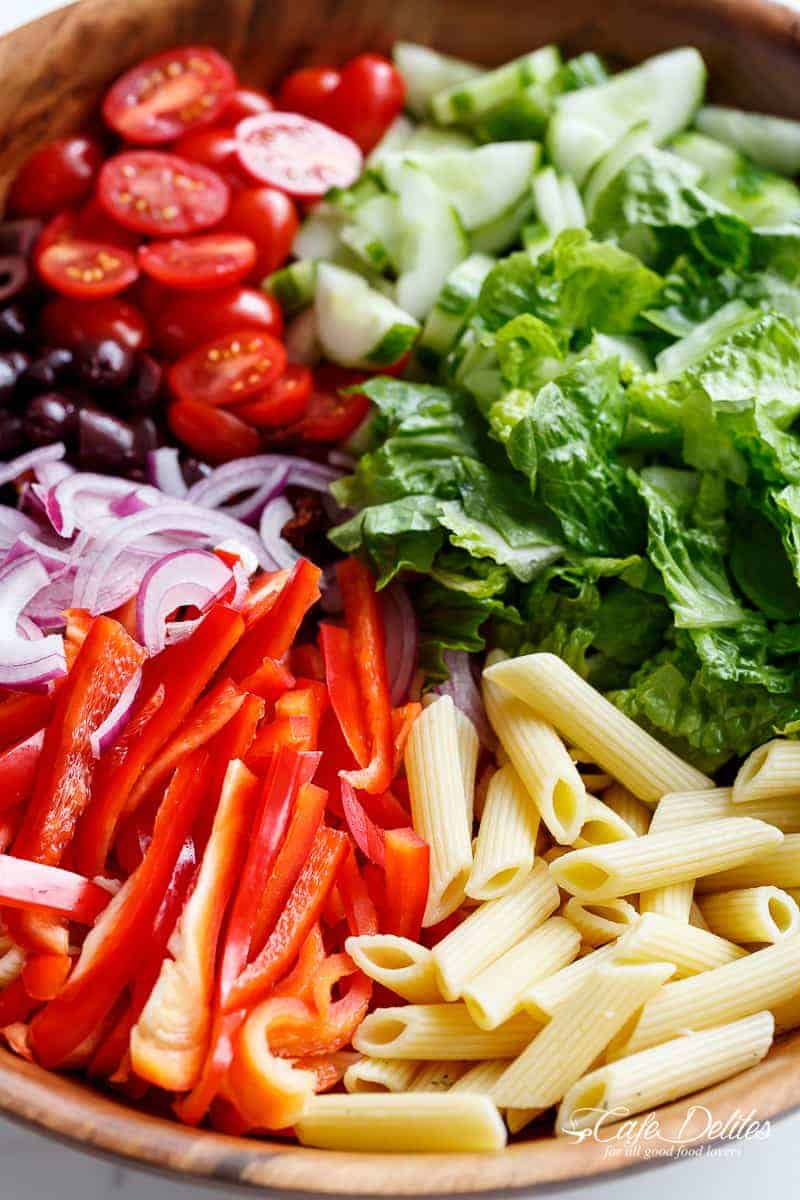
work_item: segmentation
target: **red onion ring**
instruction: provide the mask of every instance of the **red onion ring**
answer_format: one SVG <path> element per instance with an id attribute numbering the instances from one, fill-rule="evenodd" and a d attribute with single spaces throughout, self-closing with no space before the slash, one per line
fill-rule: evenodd
<path id="1" fill-rule="evenodd" d="M 301 556 L 281 535 L 281 530 L 294 514 L 291 504 L 284 496 L 276 496 L 264 506 L 261 516 L 259 530 L 262 541 L 280 568 L 291 567 Z"/>
<path id="2" fill-rule="evenodd" d="M 148 477 L 151 483 L 166 495 L 178 498 L 185 498 L 188 490 L 181 468 L 179 451 L 173 447 L 161 447 L 148 453 L 147 462 Z"/>
<path id="3" fill-rule="evenodd" d="M 0 465 L 0 487 L 15 480 L 27 471 L 36 469 L 39 465 L 62 459 L 65 453 L 65 447 L 63 443 L 55 443 L 48 446 L 38 447 Z"/>
<path id="4" fill-rule="evenodd" d="M 416 618 L 406 589 L 401 584 L 393 583 L 380 593 L 379 600 L 384 622 L 386 645 L 386 654 L 392 703 L 395 706 L 403 704 L 407 699 L 416 668 L 418 644 L 418 630 Z"/>
<path id="5" fill-rule="evenodd" d="M 141 685 L 142 677 L 141 667 L 137 669 L 125 687 L 111 711 L 100 725 L 91 733 L 89 738 L 92 755 L 95 759 L 99 759 L 102 752 L 108 748 L 117 738 L 128 721 Z"/>
<path id="6" fill-rule="evenodd" d="M 20 635 L 17 629 L 17 622 L 25 607 L 49 581 L 47 570 L 33 552 L 0 566 L 0 685 L 18 690 L 39 689 L 51 680 L 66 674 L 66 661 L 62 637 L 56 635 L 30 640 Z"/>
<path id="7" fill-rule="evenodd" d="M 446 650 L 444 654 L 444 659 L 450 673 L 449 679 L 438 685 L 434 690 L 441 695 L 449 695 L 455 704 L 472 722 L 481 743 L 488 749 L 493 749 L 496 744 L 496 739 L 486 714 L 480 692 L 472 672 L 470 655 L 465 651 Z"/>
<path id="8" fill-rule="evenodd" d="M 166 645 L 166 619 L 170 612 L 185 605 L 191 605 L 203 612 L 230 589 L 234 579 L 233 572 L 219 557 L 208 551 L 187 549 L 177 551 L 160 559 L 147 570 L 139 587 L 136 605 L 137 637 L 151 655 L 159 653 Z"/>

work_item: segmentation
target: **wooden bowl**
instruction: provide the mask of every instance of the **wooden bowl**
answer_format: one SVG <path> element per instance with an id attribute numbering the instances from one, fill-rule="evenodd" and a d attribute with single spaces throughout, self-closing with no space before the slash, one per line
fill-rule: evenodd
<path id="1" fill-rule="evenodd" d="M 0 39 L 0 197 L 19 163 L 42 141 L 78 127 L 92 111 L 102 90 L 115 75 L 147 54 L 183 42 L 211 42 L 233 58 L 247 82 L 268 85 L 286 71 L 306 62 L 340 61 L 363 49 L 387 50 L 398 37 L 422 42 L 492 65 L 551 40 L 571 50 L 593 49 L 625 63 L 683 43 L 699 47 L 709 65 L 712 95 L 737 105 L 800 118 L 800 14 L 781 3 L 762 0 L 487 0 L 85 0 Z M 761 1122 L 800 1104 L 800 1033 L 779 1041 L 763 1064 L 700 1094 L 657 1111 L 658 1127 L 631 1157 L 588 1139 L 580 1145 L 550 1137 L 518 1141 L 499 1155 L 411 1155 L 391 1157 L 311 1151 L 284 1141 L 250 1140 L 191 1129 L 138 1111 L 72 1078 L 50 1074 L 0 1049 L 0 1111 L 89 1149 L 120 1155 L 138 1164 L 219 1182 L 309 1193 L 376 1195 L 431 1195 L 486 1192 L 595 1175 L 659 1158 L 680 1137 L 694 1147 L 714 1136 L 710 1121 L 729 1132 L 752 1111 Z M 692 1105 L 703 1107 L 684 1125 Z"/>

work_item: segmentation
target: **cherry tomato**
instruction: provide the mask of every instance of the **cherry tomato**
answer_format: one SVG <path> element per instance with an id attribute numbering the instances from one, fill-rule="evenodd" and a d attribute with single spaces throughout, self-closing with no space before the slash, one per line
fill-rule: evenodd
<path id="1" fill-rule="evenodd" d="M 150 243 L 140 247 L 138 256 L 141 269 L 160 282 L 170 287 L 189 290 L 214 288 L 239 282 L 251 271 L 256 260 L 256 247 L 250 239 L 240 234 L 216 232 L 191 238 L 179 238 Z"/>
<path id="2" fill-rule="evenodd" d="M 23 217 L 46 216 L 62 208 L 81 202 L 89 193 L 102 161 L 100 146 L 92 139 L 82 135 L 50 142 L 33 153 L 21 167 L 11 186 L 8 199 L 10 213 Z"/>
<path id="3" fill-rule="evenodd" d="M 355 371 L 332 364 L 325 364 L 315 369 L 312 393 L 304 417 L 286 432 L 301 440 L 313 442 L 337 442 L 348 436 L 363 420 L 369 409 L 369 398 L 360 393 L 348 393 L 343 390 L 368 378 L 364 373 Z"/>
<path id="4" fill-rule="evenodd" d="M 192 450 L 200 459 L 215 463 L 223 462 L 257 453 L 260 447 L 260 438 L 257 431 L 232 413 L 189 400 L 181 400 L 169 406 L 168 423 L 175 436 Z"/>
<path id="5" fill-rule="evenodd" d="M 141 274 L 134 286 L 132 294 L 136 305 L 140 308 L 154 329 L 158 329 L 158 324 L 161 314 L 176 297 L 176 293 L 145 274 Z"/>
<path id="6" fill-rule="evenodd" d="M 150 151 L 134 151 L 118 155 L 108 160 L 101 169 L 98 182 L 98 199 L 104 211 L 123 226 L 151 236 L 166 236 L 191 233 L 216 224 L 224 215 L 228 207 L 230 195 L 228 187 L 216 172 L 197 164 L 170 154 Z"/>
<path id="7" fill-rule="evenodd" d="M 199 163 L 216 171 L 234 191 L 247 186 L 249 181 L 240 168 L 236 154 L 236 140 L 231 129 L 214 127 L 190 132 L 176 142 L 173 148 L 175 154 L 190 161 Z"/>
<path id="8" fill-rule="evenodd" d="M 274 188 L 262 187 L 245 189 L 233 196 L 228 212 L 222 223 L 222 228 L 244 234 L 255 243 L 258 255 L 253 271 L 253 278 L 259 281 L 283 264 L 288 257 L 299 223 L 296 207 L 293 202 L 285 193 Z"/>
<path id="9" fill-rule="evenodd" d="M 244 329 L 217 338 L 198 347 L 179 359 L 168 371 L 168 381 L 173 394 L 180 400 L 198 401 L 213 406 L 222 406 L 236 403 L 265 390 L 286 368 L 286 353 L 283 344 L 266 332 Z"/>
<path id="10" fill-rule="evenodd" d="M 156 328 L 159 347 L 167 357 L 177 357 L 214 338 L 243 329 L 259 330 L 280 338 L 283 328 L 282 312 L 276 301 L 264 292 L 244 287 L 234 287 L 200 296 L 178 295 L 161 310 Z"/>
<path id="11" fill-rule="evenodd" d="M 140 240 L 137 234 L 115 222 L 101 207 L 96 196 L 92 195 L 76 215 L 74 230 L 76 235 L 92 240 L 107 242 L 130 249 L 138 246 Z"/>
<path id="12" fill-rule="evenodd" d="M 106 94 L 102 108 L 104 120 L 126 140 L 145 145 L 159 145 L 173 140 L 189 130 L 213 123 L 224 109 L 236 87 L 236 76 L 229 61 L 209 47 L 183 46 L 144 60 L 118 78 Z"/>
<path id="13" fill-rule="evenodd" d="M 333 186 L 347 187 L 360 175 L 363 163 L 362 155 L 357 145 L 347 137 L 312 119 L 294 113 L 274 112 L 242 120 L 235 128 L 238 159 L 242 167 L 255 181 L 275 187 L 299 199 L 317 199 Z"/>
<path id="14" fill-rule="evenodd" d="M 48 302 L 42 311 L 41 320 L 41 331 L 46 344 L 72 348 L 85 338 L 101 339 L 110 338 L 134 350 L 145 348 L 150 342 L 150 331 L 142 314 L 131 304 L 118 298 L 89 301 L 76 301 L 62 296 Z"/>
<path id="15" fill-rule="evenodd" d="M 353 58 L 343 69 L 339 84 L 331 96 L 325 111 L 326 119 L 332 126 L 353 139 L 365 154 L 369 152 L 381 138 L 391 123 L 402 110 L 405 98 L 405 85 L 402 77 L 389 60 L 376 54 L 366 53 Z"/>
<path id="16" fill-rule="evenodd" d="M 239 87 L 231 95 L 219 118 L 219 123 L 226 126 L 233 126 L 239 121 L 249 116 L 253 116 L 274 110 L 275 105 L 270 97 L 265 92 L 258 89 Z"/>
<path id="17" fill-rule="evenodd" d="M 80 299 L 96 299 L 113 296 L 134 282 L 139 273 L 135 258 L 129 251 L 113 244 L 74 238 L 65 238 L 53 242 L 36 254 L 36 265 L 42 279 L 54 289 L 64 295 Z"/>
<path id="18" fill-rule="evenodd" d="M 236 414 L 249 423 L 258 427 L 272 428 L 294 423 L 304 415 L 312 393 L 313 379 L 310 369 L 302 364 L 288 364 L 284 372 L 269 388 L 264 394 L 242 406 L 236 406 Z"/>
<path id="19" fill-rule="evenodd" d="M 336 68 L 326 66 L 300 68 L 286 76 L 280 86 L 278 94 L 278 106 L 281 110 L 300 113 L 324 122 L 328 101 L 339 84 L 342 75 Z"/>

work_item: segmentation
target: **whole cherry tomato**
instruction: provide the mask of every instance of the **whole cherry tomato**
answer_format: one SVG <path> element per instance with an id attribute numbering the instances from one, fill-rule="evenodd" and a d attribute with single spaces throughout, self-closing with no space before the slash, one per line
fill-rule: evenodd
<path id="1" fill-rule="evenodd" d="M 215 127 L 208 129 L 201 129 L 186 134 L 175 143 L 174 152 L 180 157 L 210 168 L 217 172 L 234 191 L 247 186 L 248 180 L 240 168 L 236 155 L 236 142 L 231 128 Z"/>
<path id="2" fill-rule="evenodd" d="M 196 348 L 176 361 L 168 371 L 168 383 L 173 394 L 180 400 L 198 401 L 211 406 L 224 406 L 237 403 L 266 390 L 283 372 L 286 366 L 286 352 L 283 344 L 269 334 L 258 330 L 244 329 L 219 337 Z"/>
<path id="3" fill-rule="evenodd" d="M 216 337 L 242 329 L 259 330 L 280 338 L 283 328 L 282 312 L 276 301 L 264 292 L 246 287 L 232 287 L 195 296 L 190 294 L 174 295 L 160 310 L 154 327 L 159 347 L 167 357 L 177 357 Z"/>
<path id="4" fill-rule="evenodd" d="M 10 213 L 21 216 L 46 216 L 68 206 L 79 203 L 89 194 L 102 161 L 100 146 L 92 139 L 82 135 L 50 142 L 33 153 L 21 167 L 11 186 L 8 201 Z"/>
<path id="5" fill-rule="evenodd" d="M 247 236 L 256 244 L 257 258 L 252 273 L 253 279 L 259 281 L 283 264 L 288 257 L 299 224 L 297 210 L 294 203 L 285 193 L 269 187 L 245 188 L 234 196 L 220 228 Z"/>
<path id="6" fill-rule="evenodd" d="M 192 450 L 200 459 L 215 463 L 220 463 L 257 453 L 260 447 L 260 437 L 257 431 L 232 413 L 197 402 L 186 400 L 181 400 L 172 404 L 168 411 L 168 423 L 175 436 Z"/>
<path id="7" fill-rule="evenodd" d="M 274 428 L 294 423 L 304 415 L 312 393 L 313 379 L 310 369 L 305 365 L 290 363 L 280 377 L 276 379 L 266 392 L 245 404 L 235 408 L 236 414 L 258 428 Z"/>
<path id="8" fill-rule="evenodd" d="M 239 87 L 234 91 L 220 115 L 218 123 L 225 126 L 232 126 L 245 117 L 256 115 L 274 110 L 275 105 L 267 93 L 258 89 Z"/>
<path id="9" fill-rule="evenodd" d="M 150 333 L 147 323 L 139 310 L 129 303 L 118 298 L 83 301 L 78 301 L 64 297 L 57 297 L 46 304 L 41 315 L 41 331 L 46 344 L 72 348 L 85 338 L 100 339 L 113 339 L 134 350 L 145 348 L 150 342 Z"/>
<path id="10" fill-rule="evenodd" d="M 366 53 L 352 59 L 342 71 L 340 82 L 330 97 L 325 112 L 326 121 L 356 142 L 364 153 L 369 152 L 381 138 L 397 115 L 402 111 L 405 98 L 405 85 L 402 77 L 389 60 L 376 54 Z"/>
<path id="11" fill-rule="evenodd" d="M 324 121 L 328 102 L 340 82 L 341 74 L 337 69 L 327 66 L 301 68 L 291 73 L 284 78 L 280 86 L 277 97 L 278 108 L 283 111 L 300 113 Z"/>

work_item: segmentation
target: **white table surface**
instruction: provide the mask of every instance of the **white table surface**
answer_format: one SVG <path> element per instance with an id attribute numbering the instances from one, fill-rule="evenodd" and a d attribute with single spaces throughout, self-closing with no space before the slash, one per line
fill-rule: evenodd
<path id="1" fill-rule="evenodd" d="M 765 1140 L 728 1144 L 725 1157 L 704 1157 L 687 1161 L 678 1161 L 612 1178 L 607 1182 L 554 1191 L 560 1200 L 644 1200 L 672 1200 L 676 1197 L 725 1196 L 726 1200 L 750 1200 L 755 1194 L 765 1198 L 800 1195 L 800 1112 L 780 1120 Z M 210 1196 L 242 1196 L 242 1191 L 214 1190 L 177 1182 L 98 1159 L 63 1146 L 0 1118 L 0 1200 L 138 1200 L 205 1200 Z M 60 6 L 61 0 L 0 0 L 0 33 Z M 123 4 L 126 0 L 107 0 Z"/>

